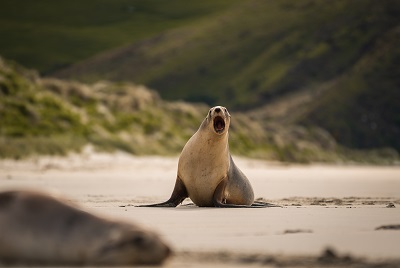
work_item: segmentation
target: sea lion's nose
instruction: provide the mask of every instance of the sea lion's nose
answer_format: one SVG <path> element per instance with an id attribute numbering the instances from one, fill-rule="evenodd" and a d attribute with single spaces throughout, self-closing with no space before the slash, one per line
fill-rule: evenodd
<path id="1" fill-rule="evenodd" d="M 222 110 L 219 108 L 215 108 L 215 112 L 218 113 Z"/>

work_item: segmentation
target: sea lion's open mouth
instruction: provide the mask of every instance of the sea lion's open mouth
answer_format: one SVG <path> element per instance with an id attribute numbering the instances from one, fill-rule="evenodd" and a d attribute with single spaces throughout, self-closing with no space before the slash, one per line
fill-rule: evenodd
<path id="1" fill-rule="evenodd" d="M 223 132 L 225 128 L 225 123 L 224 119 L 220 116 L 218 116 L 214 118 L 214 130 L 219 134 Z"/>

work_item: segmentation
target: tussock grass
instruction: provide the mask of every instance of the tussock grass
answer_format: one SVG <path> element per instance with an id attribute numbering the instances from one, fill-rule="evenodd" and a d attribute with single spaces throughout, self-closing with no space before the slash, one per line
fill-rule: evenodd
<path id="1" fill-rule="evenodd" d="M 65 155 L 71 152 L 79 152 L 89 143 L 97 150 L 112 152 L 118 150 L 137 155 L 173 155 L 179 153 L 189 138 L 195 133 L 208 112 L 209 106 L 202 104 L 191 104 L 183 102 L 171 102 L 162 100 L 157 93 L 144 87 L 129 83 L 98 82 L 94 84 L 89 84 L 53 79 L 43 79 L 32 71 L 0 59 L 0 158 L 9 158 L 20 159 L 37 155 Z M 289 162 L 311 163 L 316 161 L 341 163 L 352 160 L 361 163 L 392 164 L 398 162 L 399 157 L 396 151 L 389 149 L 373 151 L 369 154 L 344 148 L 338 145 L 330 134 L 318 127 L 307 128 L 291 124 L 285 125 L 269 122 L 264 122 L 246 114 L 233 112 L 230 133 L 230 146 L 232 153 L 250 157 Z"/>

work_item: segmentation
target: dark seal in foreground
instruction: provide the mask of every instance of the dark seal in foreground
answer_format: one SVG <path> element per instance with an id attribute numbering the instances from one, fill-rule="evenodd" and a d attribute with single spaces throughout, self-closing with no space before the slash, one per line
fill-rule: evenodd
<path id="1" fill-rule="evenodd" d="M 161 264 L 170 254 L 170 249 L 156 234 L 133 224 L 99 217 L 79 209 L 66 201 L 46 194 L 27 191 L 7 191 L 0 193 L 0 263 L 8 265 L 20 265 L 24 264 L 35 265 L 107 265 L 105 266 L 144 264 Z"/>
<path id="2" fill-rule="evenodd" d="M 143 206 L 148 207 L 175 207 L 188 197 L 198 206 L 203 207 L 262 207 L 275 206 L 270 204 L 260 202 L 254 203 L 254 195 L 252 187 L 248 179 L 235 164 L 230 154 L 228 140 L 228 132 L 230 124 L 230 115 L 227 109 L 221 106 L 217 106 L 210 109 L 208 114 L 197 131 L 189 140 L 184 147 L 179 159 L 177 177 L 174 189 L 169 200 L 162 203 Z"/>

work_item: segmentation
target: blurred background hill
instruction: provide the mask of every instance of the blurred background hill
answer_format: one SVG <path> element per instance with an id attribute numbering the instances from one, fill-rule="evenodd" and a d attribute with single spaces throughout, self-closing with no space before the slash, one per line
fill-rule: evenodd
<path id="1" fill-rule="evenodd" d="M 244 155 L 291 161 L 335 161 L 339 159 L 360 159 L 360 150 L 366 150 L 376 158 L 398 159 L 400 148 L 400 3 L 394 0 L 370 1 L 233 1 L 159 1 L 155 0 L 139 1 L 15 1 L 3 0 L 0 4 L 0 55 L 17 62 L 16 64 L 3 60 L 1 104 L 0 111 L 2 118 L 0 134 L 8 139 L 46 136 L 41 125 L 37 127 L 39 134 L 29 127 L 32 122 L 40 122 L 30 112 L 47 96 L 66 109 L 60 120 L 52 120 L 50 134 L 65 133 L 66 129 L 85 142 L 116 145 L 134 153 L 175 152 L 198 126 L 208 105 L 224 104 L 241 119 L 232 130 L 233 150 Z M 146 103 L 125 109 L 118 103 L 129 98 L 133 103 L 139 87 L 148 98 Z M 26 121 L 19 130 L 9 130 L 15 121 L 4 120 L 6 112 L 11 119 L 18 115 Z M 146 133 L 142 125 L 152 121 L 155 130 Z M 178 126 L 187 128 L 181 136 L 173 127 L 178 121 Z M 171 115 L 168 126 L 158 129 L 167 115 Z M 21 67 L 21 65 L 38 70 L 40 75 Z M 168 137 L 176 137 L 176 141 L 167 146 Z M 142 132 L 142 143 L 133 141 Z M 18 99 L 12 89 L 21 88 Z M 44 118 L 49 113 L 40 108 L 44 115 L 36 117 Z M 138 85 L 143 85 L 155 91 L 150 91 Z M 133 130 L 131 122 L 139 124 Z M 206 104 L 192 105 L 187 102 Z M 109 115 L 105 118 L 101 111 Z"/>

